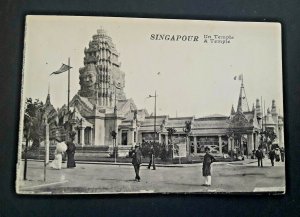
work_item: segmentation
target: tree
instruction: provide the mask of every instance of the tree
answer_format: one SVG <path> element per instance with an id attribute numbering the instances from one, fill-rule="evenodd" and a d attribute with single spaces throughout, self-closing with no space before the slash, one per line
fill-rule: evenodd
<path id="1" fill-rule="evenodd" d="M 43 119 L 44 107 L 42 102 L 37 99 L 33 102 L 32 98 L 27 98 L 25 104 L 24 125 L 23 130 L 25 138 L 29 141 L 33 141 L 32 147 L 39 147 L 41 139 L 44 137 L 43 129 L 44 129 Z"/>
<path id="2" fill-rule="evenodd" d="M 24 175 L 23 179 L 26 180 L 27 178 L 27 158 L 28 144 L 31 139 L 33 142 L 33 147 L 38 147 L 40 143 L 40 140 L 43 134 L 42 133 L 42 129 L 43 125 L 42 123 L 43 103 L 41 102 L 37 99 L 33 102 L 31 98 L 27 98 L 25 104 L 26 105 L 24 117 L 24 123 L 23 129 L 24 137 L 26 138 L 25 151 L 24 174 L 22 175 Z"/>
<path id="3" fill-rule="evenodd" d="M 263 143 L 267 145 L 268 148 L 270 148 L 270 147 L 273 143 L 274 141 L 277 137 L 276 132 L 275 134 L 274 129 L 270 128 L 266 128 L 265 131 L 262 132 L 262 135 L 264 135 L 264 139 Z"/>
<path id="4" fill-rule="evenodd" d="M 186 149 L 188 152 L 189 153 L 190 153 L 188 141 L 188 135 L 190 134 L 191 130 L 191 121 L 186 121 L 185 124 L 185 128 L 184 126 L 183 130 L 186 134 Z"/>
<path id="5" fill-rule="evenodd" d="M 172 136 L 177 132 L 175 128 L 169 127 L 171 128 L 167 128 L 168 134 L 168 136 L 170 139 L 171 144 L 169 144 L 168 151 L 171 152 L 171 156 L 173 160 L 173 150 L 174 148 L 173 143 Z"/>
<path id="6" fill-rule="evenodd" d="M 171 128 L 167 128 L 168 134 L 169 139 L 170 137 L 171 144 L 172 142 L 172 136 L 177 132 L 175 128 L 169 127 Z"/>

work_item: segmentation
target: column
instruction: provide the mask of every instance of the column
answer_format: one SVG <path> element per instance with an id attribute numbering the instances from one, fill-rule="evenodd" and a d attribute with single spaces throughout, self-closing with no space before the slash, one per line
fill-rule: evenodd
<path id="1" fill-rule="evenodd" d="M 228 137 L 228 151 L 231 151 L 232 149 L 232 138 L 230 137 Z"/>
<path id="2" fill-rule="evenodd" d="M 105 132 L 106 132 L 104 119 L 106 115 L 100 112 L 99 112 L 95 115 L 94 130 L 94 142 L 95 146 L 104 146 L 105 144 Z"/>
<path id="3" fill-rule="evenodd" d="M 80 129 L 80 145 L 84 146 L 84 129 L 86 128 L 82 127 Z"/>
<path id="4" fill-rule="evenodd" d="M 95 139 L 94 141 L 95 137 L 95 131 L 93 127 L 92 129 L 92 138 L 91 142 L 94 147 L 95 143 Z"/>
<path id="5" fill-rule="evenodd" d="M 260 145 L 262 143 L 260 141 L 261 137 L 258 132 L 257 134 L 256 132 L 256 148 L 257 150 Z"/>
<path id="6" fill-rule="evenodd" d="M 281 147 L 284 147 L 285 146 L 284 141 L 284 125 L 282 125 L 281 128 Z"/>
<path id="7" fill-rule="evenodd" d="M 165 137 L 165 143 L 167 147 L 168 145 L 168 134 L 166 134 Z"/>
<path id="8" fill-rule="evenodd" d="M 219 141 L 219 153 L 222 154 L 222 140 L 221 135 L 218 135 Z"/>
<path id="9" fill-rule="evenodd" d="M 134 142 L 134 129 L 130 129 L 132 130 L 128 131 L 128 145 L 134 146 L 135 145 Z"/>
<path id="10" fill-rule="evenodd" d="M 121 129 L 118 133 L 118 144 L 121 145 L 122 145 L 122 131 Z"/>
<path id="11" fill-rule="evenodd" d="M 139 130 L 137 136 L 137 143 L 141 144 L 142 142 L 142 134 Z"/>
<path id="12" fill-rule="evenodd" d="M 92 145 L 93 144 L 92 139 L 93 141 L 93 128 L 90 128 L 89 135 L 89 145 Z"/>
<path id="13" fill-rule="evenodd" d="M 253 142 L 254 141 L 253 138 L 253 133 L 249 134 L 247 136 L 247 149 L 248 155 L 251 154 L 254 147 Z"/>
<path id="14" fill-rule="evenodd" d="M 161 134 L 159 133 L 157 133 L 158 137 L 158 143 L 161 144 Z"/>
<path id="15" fill-rule="evenodd" d="M 78 141 L 78 130 L 76 130 L 75 139 L 74 137 L 74 142 L 77 143 Z"/>
<path id="16" fill-rule="evenodd" d="M 187 145 L 186 143 L 187 151 L 188 156 L 190 154 L 190 150 L 189 139 L 190 141 L 189 136 L 186 136 L 186 141 Z"/>
<path id="17" fill-rule="evenodd" d="M 198 153 L 197 152 L 197 138 L 198 137 L 194 136 L 194 154 Z"/>

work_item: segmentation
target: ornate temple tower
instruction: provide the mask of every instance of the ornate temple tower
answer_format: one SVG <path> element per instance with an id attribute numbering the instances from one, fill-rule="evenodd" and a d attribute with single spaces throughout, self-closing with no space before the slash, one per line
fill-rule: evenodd
<path id="1" fill-rule="evenodd" d="M 271 114 L 275 123 L 278 123 L 278 115 L 276 107 L 275 100 L 272 100 Z"/>
<path id="2" fill-rule="evenodd" d="M 80 76 L 79 74 L 80 84 L 81 88 L 78 93 L 82 97 L 86 97 L 93 104 L 105 108 L 111 108 L 115 105 L 114 102 L 115 96 L 117 100 L 122 100 L 126 99 L 124 91 L 125 83 L 125 73 L 120 70 L 120 63 L 118 60 L 119 54 L 116 49 L 111 37 L 107 35 L 107 34 L 103 29 L 99 29 L 96 34 L 92 36 L 92 39 L 89 43 L 89 47 L 84 49 L 84 67 L 79 69 Z"/>
<path id="3" fill-rule="evenodd" d="M 259 99 L 256 99 L 256 111 L 258 116 L 262 117 L 262 109 L 261 108 Z"/>

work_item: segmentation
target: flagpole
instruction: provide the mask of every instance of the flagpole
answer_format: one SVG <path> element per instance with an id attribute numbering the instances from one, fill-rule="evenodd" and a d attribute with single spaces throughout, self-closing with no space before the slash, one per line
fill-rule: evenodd
<path id="1" fill-rule="evenodd" d="M 68 113 L 69 111 L 69 105 L 70 91 L 70 56 L 68 59 Z"/>
<path id="2" fill-rule="evenodd" d="M 245 90 L 243 80 L 243 74 L 241 74 L 241 83 L 242 81 L 241 86 L 244 92 L 245 98 L 247 103 L 248 111 L 250 111 L 249 105 L 248 102 Z"/>

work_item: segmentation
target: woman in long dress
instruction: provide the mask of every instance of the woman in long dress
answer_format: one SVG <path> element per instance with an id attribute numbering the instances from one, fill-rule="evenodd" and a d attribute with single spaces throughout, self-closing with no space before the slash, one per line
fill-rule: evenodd
<path id="1" fill-rule="evenodd" d="M 62 167 L 62 156 L 63 152 L 67 150 L 67 147 L 65 143 L 63 142 L 61 142 L 57 144 L 55 151 L 55 158 L 49 165 L 51 168 L 60 170 Z"/>
<path id="2" fill-rule="evenodd" d="M 60 170 L 62 167 L 62 153 L 57 151 L 57 148 L 55 151 L 55 159 L 51 162 L 49 166 L 54 169 L 56 169 Z"/>
<path id="3" fill-rule="evenodd" d="M 213 156 L 209 154 L 209 149 L 207 146 L 205 149 L 206 154 L 204 155 L 203 166 L 203 174 L 205 181 L 204 186 L 210 186 L 211 184 L 211 162 L 212 164 L 215 160 L 216 161 L 214 157 Z"/>

